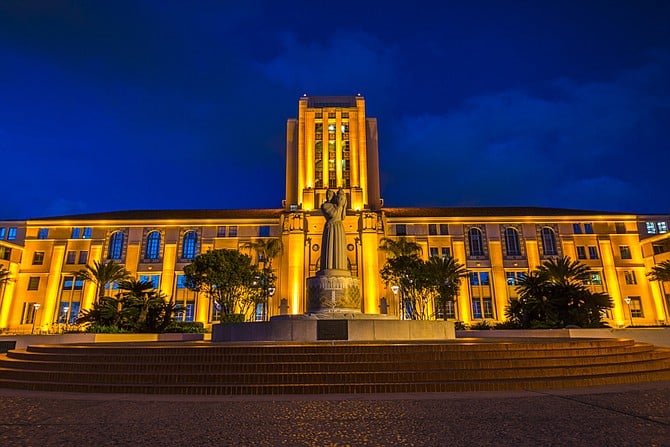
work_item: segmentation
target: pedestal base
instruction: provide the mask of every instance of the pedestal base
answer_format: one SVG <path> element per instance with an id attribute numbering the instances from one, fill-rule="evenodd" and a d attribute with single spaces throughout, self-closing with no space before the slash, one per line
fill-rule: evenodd
<path id="1" fill-rule="evenodd" d="M 361 301 L 359 280 L 350 276 L 349 272 L 345 271 L 326 270 L 318 273 L 317 276 L 307 278 L 306 282 L 307 290 L 307 313 L 314 314 L 355 313 L 361 313 Z"/>

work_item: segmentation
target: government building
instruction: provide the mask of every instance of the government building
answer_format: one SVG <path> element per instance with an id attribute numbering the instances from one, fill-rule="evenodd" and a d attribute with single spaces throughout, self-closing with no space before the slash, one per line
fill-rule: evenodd
<path id="1" fill-rule="evenodd" d="M 667 284 L 649 281 L 647 274 L 655 264 L 670 259 L 669 215 L 647 215 L 533 207 L 385 208 L 380 192 L 377 120 L 367 116 L 363 96 L 300 97 L 297 117 L 287 120 L 285 201 L 277 209 L 126 211 L 74 215 L 25 220 L 0 221 L 0 267 L 9 271 L 10 280 L 0 286 L 0 331 L 16 333 L 55 331 L 61 325 L 75 322 L 79 312 L 92 306 L 96 293 L 95 286 L 76 278 L 75 273 L 94 261 L 116 261 L 139 279 L 147 280 L 186 309 L 178 318 L 210 324 L 218 319 L 217 306 L 211 300 L 184 287 L 183 270 L 197 255 L 215 249 L 236 249 L 254 255 L 248 247 L 260 240 L 281 239 L 283 248 L 271 264 L 278 280 L 266 308 L 253 315 L 260 320 L 276 315 L 305 313 L 306 309 L 306 278 L 313 277 L 319 269 L 321 235 L 325 221 L 320 209 L 328 188 L 345 190 L 348 207 L 345 220 L 347 261 L 351 275 L 359 281 L 362 313 L 403 317 L 399 298 L 379 277 L 387 255 L 379 249 L 381 239 L 404 237 L 421 245 L 423 257 L 452 256 L 469 270 L 454 305 L 447 308 L 447 318 L 468 323 L 505 321 L 504 309 L 510 297 L 516 297 L 516 280 L 549 258 L 566 255 L 592 268 L 588 287 L 609 294 L 615 304 L 606 317 L 612 327 L 669 324 Z"/>

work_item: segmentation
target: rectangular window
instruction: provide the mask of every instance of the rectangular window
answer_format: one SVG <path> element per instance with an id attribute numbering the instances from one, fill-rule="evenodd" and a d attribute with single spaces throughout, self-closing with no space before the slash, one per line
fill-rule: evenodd
<path id="1" fill-rule="evenodd" d="M 17 228 L 15 227 L 9 227 L 7 235 L 7 240 L 15 240 L 17 236 Z"/>
<path id="2" fill-rule="evenodd" d="M 589 246 L 588 248 L 589 254 L 589 258 L 592 259 L 598 259 L 598 256 L 597 247 L 593 246 Z"/>
<path id="3" fill-rule="evenodd" d="M 627 298 L 628 303 L 631 317 L 642 318 L 644 317 L 644 315 L 641 302 L 641 298 L 638 296 L 632 296 Z"/>
<path id="4" fill-rule="evenodd" d="M 4 240 L 6 235 L 7 229 L 6 227 L 0 227 L 0 239 Z"/>
<path id="5" fill-rule="evenodd" d="M 577 251 L 577 255 L 578 259 L 586 259 L 586 254 L 585 247 L 583 246 L 578 246 L 576 247 Z"/>
<path id="6" fill-rule="evenodd" d="M 140 275 L 139 277 L 140 281 L 145 282 L 151 282 L 154 289 L 159 289 L 160 285 L 160 274 L 155 274 L 151 275 Z"/>
<path id="7" fill-rule="evenodd" d="M 431 235 L 437 235 L 437 225 L 435 224 L 429 224 L 428 227 L 428 234 Z"/>
<path id="8" fill-rule="evenodd" d="M 633 271 L 624 271 L 624 273 L 625 283 L 629 285 L 633 285 L 637 284 L 635 272 Z"/>
<path id="9" fill-rule="evenodd" d="M 625 234 L 626 232 L 626 228 L 625 223 L 621 222 L 616 222 L 615 225 L 616 233 L 619 234 Z"/>
<path id="10" fill-rule="evenodd" d="M 49 234 L 49 229 L 47 228 L 40 228 L 38 231 L 38 239 L 47 239 Z"/>
<path id="11" fill-rule="evenodd" d="M 396 224 L 396 235 L 400 236 L 404 236 L 407 234 L 406 229 L 406 225 L 404 224 Z"/>
<path id="12" fill-rule="evenodd" d="M 30 277 L 29 280 L 27 290 L 30 291 L 35 291 L 39 289 L 40 277 Z"/>
<path id="13" fill-rule="evenodd" d="M 270 226 L 260 226 L 259 229 L 259 237 L 269 237 L 270 235 Z"/>
<path id="14" fill-rule="evenodd" d="M 87 251 L 80 251 L 79 254 L 78 264 L 85 264 L 87 263 L 88 253 Z"/>
<path id="15" fill-rule="evenodd" d="M 217 229 L 217 237 L 226 237 L 226 226 L 218 226 Z"/>
<path id="16" fill-rule="evenodd" d="M 585 223 L 584 226 L 584 232 L 587 234 L 593 234 L 593 228 L 592 223 Z"/>
<path id="17" fill-rule="evenodd" d="M 230 226 L 228 229 L 229 233 L 229 237 L 237 237 L 238 229 L 238 227 L 236 226 Z"/>
<path id="18" fill-rule="evenodd" d="M 2 246 L 0 246 L 0 259 L 5 260 L 10 260 L 11 256 L 11 248 Z"/>
<path id="19" fill-rule="evenodd" d="M 631 251 L 629 246 L 621 245 L 619 247 L 621 260 L 622 259 L 632 259 Z"/>
<path id="20" fill-rule="evenodd" d="M 598 285 L 598 286 L 602 285 L 602 278 L 600 273 L 598 272 L 591 272 L 588 278 L 583 281 L 584 285 Z"/>
<path id="21" fill-rule="evenodd" d="M 177 275 L 177 289 L 186 289 L 185 280 L 186 279 L 185 275 Z"/>
<path id="22" fill-rule="evenodd" d="M 574 223 L 573 226 L 573 233 L 576 234 L 582 234 L 582 232 L 581 225 L 578 223 Z"/>
<path id="23" fill-rule="evenodd" d="M 85 239 L 90 239 L 92 236 L 92 228 L 90 227 L 85 227 L 83 230 L 83 234 L 82 238 Z"/>
<path id="24" fill-rule="evenodd" d="M 35 321 L 35 315 L 38 310 L 40 306 L 38 303 L 32 302 L 24 303 L 21 321 L 22 324 L 33 324 Z"/>
<path id="25" fill-rule="evenodd" d="M 449 235 L 448 224 L 440 224 L 439 227 L 439 234 L 442 235 Z"/>
<path id="26" fill-rule="evenodd" d="M 439 249 L 436 247 L 430 247 L 430 257 L 438 257 L 439 255 Z"/>
<path id="27" fill-rule="evenodd" d="M 35 251 L 33 256 L 32 265 L 43 265 L 44 259 L 44 252 L 39 252 Z"/>
<path id="28" fill-rule="evenodd" d="M 78 239 L 80 238 L 81 230 L 80 228 L 72 228 L 71 235 L 71 239 Z"/>
<path id="29" fill-rule="evenodd" d="M 66 260 L 66 264 L 75 264 L 76 258 L 76 251 L 68 251 L 67 253 Z"/>
<path id="30" fill-rule="evenodd" d="M 646 222 L 646 229 L 648 234 L 656 234 L 656 227 L 654 223 L 655 222 Z"/>
<path id="31" fill-rule="evenodd" d="M 667 233 L 668 231 L 667 223 L 664 221 L 662 221 L 657 223 L 659 233 Z"/>
<path id="32" fill-rule="evenodd" d="M 451 252 L 450 247 L 443 247 L 441 250 L 442 254 L 442 258 L 445 259 L 449 257 L 451 257 Z"/>

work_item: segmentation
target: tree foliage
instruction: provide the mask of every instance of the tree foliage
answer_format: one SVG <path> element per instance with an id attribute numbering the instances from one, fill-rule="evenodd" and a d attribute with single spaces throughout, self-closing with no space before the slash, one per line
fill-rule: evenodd
<path id="1" fill-rule="evenodd" d="M 197 256 L 192 263 L 184 267 L 185 283 L 186 287 L 194 291 L 205 293 L 221 309 L 222 319 L 233 314 L 242 314 L 250 316 L 259 299 L 267 299 L 267 293 L 268 273 L 253 264 L 251 257 L 236 250 L 226 249 L 212 250 Z"/>
<path id="2" fill-rule="evenodd" d="M 611 299 L 607 294 L 600 292 L 592 292 L 584 284 L 591 274 L 590 267 L 566 257 L 546 260 L 542 265 L 519 281 L 516 289 L 520 297 L 510 299 L 505 311 L 506 318 L 521 328 L 561 328 L 572 325 L 582 327 L 603 327 L 603 312 L 613 306 Z"/>
<path id="3" fill-rule="evenodd" d="M 663 282 L 664 281 L 670 281 L 670 260 L 666 260 L 652 267 L 650 272 L 647 275 L 650 280 L 655 281 Z"/>
<path id="4" fill-rule="evenodd" d="M 98 332 L 102 328 L 114 332 L 129 332 L 158 333 L 163 332 L 172 324 L 175 314 L 183 309 L 172 301 L 167 299 L 166 295 L 154 288 L 152 283 L 148 281 L 140 281 L 133 279 L 127 279 L 119 282 L 119 292 L 115 297 L 103 296 L 94 304 L 92 309 L 83 311 L 78 319 L 78 323 L 87 325 L 91 331 Z"/>
<path id="5" fill-rule="evenodd" d="M 97 286 L 96 301 L 105 296 L 105 290 L 108 285 L 113 283 L 129 279 L 131 276 L 130 272 L 126 270 L 124 266 L 111 260 L 106 262 L 93 261 L 93 265 L 86 265 L 86 268 L 77 272 L 76 276 L 80 279 L 94 283 Z"/>
<path id="6" fill-rule="evenodd" d="M 407 240 L 404 236 L 397 239 L 391 239 L 386 237 L 381 239 L 379 249 L 385 252 L 392 257 L 400 257 L 404 256 L 411 257 L 420 255 L 422 252 L 422 247 L 416 242 Z"/>
<path id="7" fill-rule="evenodd" d="M 401 255 L 388 258 L 384 266 L 381 270 L 381 276 L 386 285 L 396 285 L 399 289 L 399 298 L 402 304 L 402 311 L 410 319 L 435 319 L 435 310 L 440 309 L 446 319 L 446 302 L 454 300 L 460 286 L 462 277 L 467 274 L 464 266 L 452 258 L 443 258 L 434 257 L 425 262 L 415 254 Z"/>

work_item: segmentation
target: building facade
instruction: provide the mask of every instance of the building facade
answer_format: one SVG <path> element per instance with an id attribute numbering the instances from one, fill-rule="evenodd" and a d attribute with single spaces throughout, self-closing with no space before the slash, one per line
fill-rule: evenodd
<path id="1" fill-rule="evenodd" d="M 0 330 L 5 332 L 56 331 L 64 324 L 76 322 L 77 313 L 93 305 L 96 287 L 77 279 L 75 273 L 94 261 L 114 261 L 122 264 L 138 279 L 147 280 L 187 309 L 180 318 L 210 324 L 217 319 L 216 304 L 184 287 L 183 269 L 197 255 L 213 249 L 236 249 L 254 255 L 247 247 L 258 240 L 274 238 L 282 240 L 283 250 L 271 264 L 278 278 L 274 294 L 270 298 L 266 315 L 256 314 L 259 319 L 281 314 L 299 314 L 305 311 L 305 280 L 319 271 L 320 240 L 325 220 L 319 209 L 328 189 L 342 188 L 347 193 L 349 208 L 344 222 L 349 270 L 360 281 L 363 313 L 401 315 L 399 299 L 379 278 L 386 254 L 378 249 L 382 238 L 404 237 L 421 245 L 424 257 L 452 256 L 467 267 L 469 273 L 453 306 L 447 308 L 447 317 L 467 323 L 503 321 L 508 298 L 515 297 L 517 280 L 548 258 L 565 255 L 584 263 L 594 270 L 587 285 L 594 291 L 607 292 L 615 303 L 606 320 L 614 327 L 668 324 L 669 284 L 648 281 L 647 274 L 655 264 L 670 259 L 669 215 L 641 215 L 546 208 L 501 207 L 459 208 L 385 208 L 380 194 L 377 121 L 366 116 L 364 97 L 302 97 L 298 102 L 298 117 L 287 121 L 286 156 L 286 198 L 280 209 L 193 211 L 126 211 L 0 222 L 0 267 L 9 271 L 9 280 L 0 286 Z"/>

